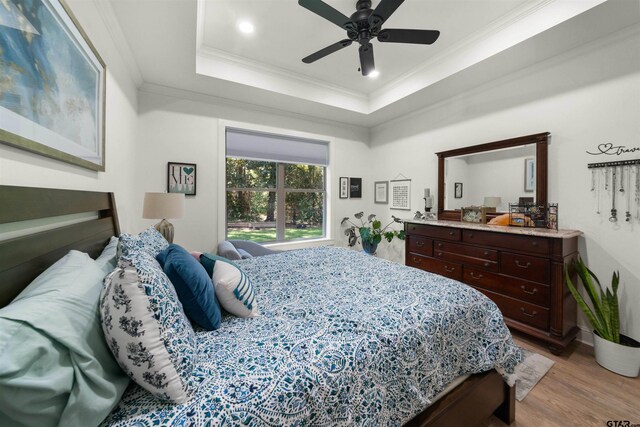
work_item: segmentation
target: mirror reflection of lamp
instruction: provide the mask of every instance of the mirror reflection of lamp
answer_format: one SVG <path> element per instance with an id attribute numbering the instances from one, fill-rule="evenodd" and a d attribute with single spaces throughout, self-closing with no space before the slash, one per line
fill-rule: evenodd
<path id="1" fill-rule="evenodd" d="M 425 187 L 424 191 L 424 195 L 423 199 L 425 200 L 425 212 L 430 212 L 433 207 L 433 198 L 430 194 L 430 189 Z"/>
<path id="2" fill-rule="evenodd" d="M 487 208 L 493 208 L 493 212 L 495 212 L 497 208 L 501 205 L 502 201 L 501 202 L 501 197 L 495 196 L 485 196 L 483 206 Z"/>
<path id="3" fill-rule="evenodd" d="M 181 193 L 157 193 L 147 192 L 145 194 L 143 208 L 143 218 L 148 219 L 161 219 L 161 221 L 154 226 L 165 238 L 169 243 L 173 243 L 174 233 L 174 226 L 166 219 L 174 219 L 183 217 L 184 213 L 185 199 L 185 195 Z"/>

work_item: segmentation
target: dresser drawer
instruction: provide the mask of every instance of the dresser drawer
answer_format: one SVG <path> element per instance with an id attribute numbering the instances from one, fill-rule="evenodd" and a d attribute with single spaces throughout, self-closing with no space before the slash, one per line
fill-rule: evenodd
<path id="1" fill-rule="evenodd" d="M 434 250 L 438 250 L 446 252 L 458 254 L 490 261 L 498 262 L 498 251 L 479 247 L 443 241 L 434 241 Z"/>
<path id="2" fill-rule="evenodd" d="M 481 288 L 477 289 L 485 294 L 493 301 L 494 301 L 501 311 L 504 317 L 509 318 L 528 325 L 544 330 L 548 330 L 549 326 L 549 310 L 543 307 L 491 292 Z"/>
<path id="3" fill-rule="evenodd" d="M 475 258 L 455 253 L 441 251 L 436 249 L 433 255 L 436 258 L 443 260 L 456 262 L 461 263 L 465 265 L 472 265 L 489 271 L 498 272 L 499 268 L 498 263 L 494 261 L 490 261 L 485 259 Z"/>
<path id="4" fill-rule="evenodd" d="M 464 283 L 480 288 L 486 289 L 504 295 L 510 296 L 520 300 L 545 307 L 549 307 L 550 290 L 548 286 L 530 282 L 513 277 L 509 277 L 465 266 L 463 273 L 463 279 Z"/>
<path id="5" fill-rule="evenodd" d="M 550 261 L 547 259 L 523 255 L 515 254 L 507 252 L 502 252 L 501 257 L 501 272 L 506 275 L 522 278 L 527 280 L 546 284 L 549 283 L 550 265 Z"/>
<path id="6" fill-rule="evenodd" d="M 407 265 L 413 267 L 421 269 L 457 280 L 462 280 L 462 267 L 460 264 L 443 261 L 415 254 L 407 254 Z"/>
<path id="7" fill-rule="evenodd" d="M 545 255 L 550 253 L 550 244 L 549 239 L 543 237 L 512 235 L 503 233 L 469 230 L 464 230 L 462 237 L 463 242 L 480 245 L 484 245 L 529 253 Z"/>
<path id="8" fill-rule="evenodd" d="M 433 240 L 426 238 L 413 235 L 408 235 L 407 240 L 408 252 L 415 253 L 428 256 L 431 256 L 433 252 Z"/>
<path id="9" fill-rule="evenodd" d="M 456 241 L 460 241 L 461 237 L 461 230 L 459 229 L 447 227 L 433 226 L 425 225 L 421 224 L 407 223 L 406 228 L 406 232 L 409 234 L 416 234 L 424 236 L 447 240 Z"/>

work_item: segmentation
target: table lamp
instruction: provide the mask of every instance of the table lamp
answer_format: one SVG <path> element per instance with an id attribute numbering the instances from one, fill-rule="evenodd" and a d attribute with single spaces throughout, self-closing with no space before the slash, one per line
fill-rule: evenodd
<path id="1" fill-rule="evenodd" d="M 161 219 L 161 221 L 154 226 L 165 238 L 169 243 L 173 243 L 174 231 L 174 227 L 167 219 L 181 218 L 184 214 L 185 196 L 181 193 L 158 193 L 149 192 L 145 193 L 143 209 L 143 218 L 148 219 Z"/>

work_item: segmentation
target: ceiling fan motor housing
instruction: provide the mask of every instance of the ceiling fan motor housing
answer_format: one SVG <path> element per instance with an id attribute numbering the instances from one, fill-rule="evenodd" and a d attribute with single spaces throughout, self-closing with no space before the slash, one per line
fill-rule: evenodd
<path id="1" fill-rule="evenodd" d="M 373 11 L 371 8 L 372 2 L 369 0 L 358 0 L 356 4 L 356 11 L 350 17 L 351 21 L 357 25 L 357 32 L 347 27 L 348 37 L 353 40 L 357 41 L 361 44 L 366 44 L 373 38 L 376 36 L 371 30 L 369 19 Z"/>

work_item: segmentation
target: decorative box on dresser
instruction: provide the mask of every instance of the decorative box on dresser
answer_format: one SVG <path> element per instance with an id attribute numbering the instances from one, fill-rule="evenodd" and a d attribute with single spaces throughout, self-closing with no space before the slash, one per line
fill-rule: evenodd
<path id="1" fill-rule="evenodd" d="M 497 226 L 449 221 L 426 221 L 414 220 L 405 222 L 406 240 L 406 265 L 439 274 L 468 284 L 486 295 L 496 303 L 502 312 L 507 325 L 516 330 L 545 341 L 553 353 L 560 354 L 578 332 L 576 324 L 577 306 L 564 281 L 564 266 L 578 255 L 578 237 L 582 232 L 574 230 L 554 230 Z"/>

